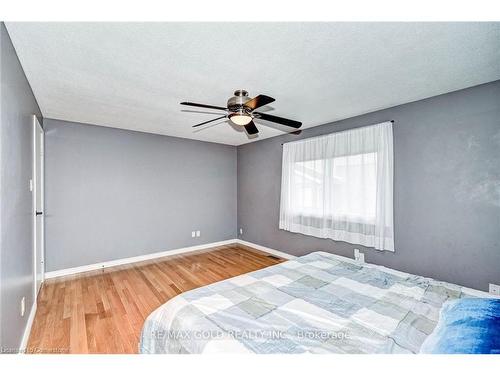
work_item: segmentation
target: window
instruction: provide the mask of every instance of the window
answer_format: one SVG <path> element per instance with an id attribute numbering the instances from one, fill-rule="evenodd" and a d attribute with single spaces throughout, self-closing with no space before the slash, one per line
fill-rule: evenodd
<path id="1" fill-rule="evenodd" d="M 376 248 L 382 250 L 394 251 L 393 226 L 393 171 L 392 122 L 370 126 L 284 144 L 279 228 L 318 237 L 344 241 Z"/>

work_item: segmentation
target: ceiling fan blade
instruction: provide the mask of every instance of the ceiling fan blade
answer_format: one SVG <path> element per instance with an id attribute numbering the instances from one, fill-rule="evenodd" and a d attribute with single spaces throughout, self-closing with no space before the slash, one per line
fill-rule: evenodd
<path id="1" fill-rule="evenodd" d="M 248 107 L 249 107 L 253 110 L 273 102 L 275 101 L 275 99 L 271 97 L 264 95 L 259 95 L 251 99 L 243 104 Z"/>
<path id="2" fill-rule="evenodd" d="M 287 126 L 295 128 L 300 128 L 302 124 L 302 123 L 297 121 L 284 118 L 276 116 L 258 112 L 253 112 L 254 115 L 258 115 L 256 117 L 261 119 L 264 120 L 281 124 Z"/>
<path id="3" fill-rule="evenodd" d="M 179 104 L 184 105 L 197 107 L 206 108 L 215 109 L 227 111 L 227 108 L 223 107 L 209 105 L 196 103 L 190 102 L 182 102 Z"/>
<path id="4" fill-rule="evenodd" d="M 224 116 L 223 116 L 210 120 L 197 124 L 191 127 L 197 127 L 214 121 L 219 120 L 223 118 L 226 118 L 225 114 Z"/>
<path id="5" fill-rule="evenodd" d="M 246 125 L 244 125 L 244 127 L 249 135 L 251 135 L 259 133 L 259 132 L 253 121 L 252 121 Z"/>

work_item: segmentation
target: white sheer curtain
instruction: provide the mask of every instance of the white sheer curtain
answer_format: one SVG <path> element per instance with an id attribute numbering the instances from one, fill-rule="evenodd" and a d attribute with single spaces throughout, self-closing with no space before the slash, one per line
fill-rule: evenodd
<path id="1" fill-rule="evenodd" d="M 326 238 L 358 244 L 382 250 L 394 251 L 393 204 L 393 151 L 392 122 L 387 122 L 374 125 L 283 144 L 282 178 L 279 228 L 322 238 Z"/>

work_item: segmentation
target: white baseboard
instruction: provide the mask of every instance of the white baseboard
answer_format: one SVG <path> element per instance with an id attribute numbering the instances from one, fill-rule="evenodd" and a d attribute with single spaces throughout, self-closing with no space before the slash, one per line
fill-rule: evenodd
<path id="1" fill-rule="evenodd" d="M 81 266 L 70 268 L 47 272 L 45 274 L 45 279 L 47 279 L 75 274 L 90 271 L 108 268 L 115 266 L 133 263 L 174 255 L 184 253 L 201 250 L 209 248 L 231 244 L 237 242 L 233 239 L 228 240 L 181 248 L 175 249 L 143 255 L 119 259 L 98 263 Z"/>
<path id="2" fill-rule="evenodd" d="M 233 242 L 237 243 L 251 247 L 271 254 L 280 257 L 287 259 L 293 259 L 297 257 L 274 249 L 263 246 L 250 242 L 239 239 L 237 239 Z"/>
<path id="3" fill-rule="evenodd" d="M 25 354 L 27 347 L 29 338 L 36 313 L 37 308 L 37 304 L 36 299 L 31 308 L 31 309 L 27 322 L 22 339 L 19 349 L 19 354 Z"/>
<path id="4" fill-rule="evenodd" d="M 202 250 L 214 247 L 238 243 L 244 245 L 287 259 L 292 259 L 296 257 L 277 250 L 276 250 L 256 244 L 238 239 L 232 239 L 223 241 L 193 246 L 153 253 L 139 256 L 124 258 L 76 267 L 47 272 L 45 274 L 45 279 L 49 279 L 57 277 L 66 276 L 84 272 L 108 268 L 115 266 L 128 264 L 174 255 L 196 251 Z"/>

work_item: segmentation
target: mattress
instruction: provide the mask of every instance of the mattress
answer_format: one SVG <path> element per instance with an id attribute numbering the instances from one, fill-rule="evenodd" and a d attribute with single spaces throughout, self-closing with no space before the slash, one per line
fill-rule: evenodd
<path id="1" fill-rule="evenodd" d="M 478 291 L 456 285 L 398 271 L 380 266 L 357 262 L 351 259 L 322 252 L 315 252 L 310 254 L 273 266 L 189 291 L 175 297 L 154 311 L 146 320 L 142 330 L 139 346 L 139 353 L 369 353 L 418 353 L 421 345 L 437 324 L 440 310 L 444 302 L 463 297 L 492 297 L 487 293 Z"/>

